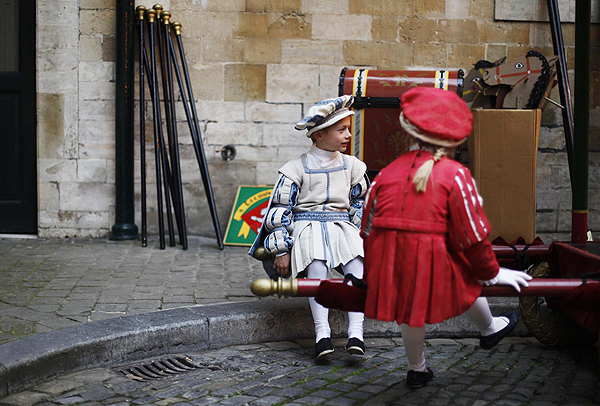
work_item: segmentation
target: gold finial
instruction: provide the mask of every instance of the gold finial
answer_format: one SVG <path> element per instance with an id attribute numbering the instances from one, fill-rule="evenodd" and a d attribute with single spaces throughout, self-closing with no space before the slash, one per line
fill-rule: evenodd
<path id="1" fill-rule="evenodd" d="M 259 247 L 254 251 L 253 256 L 256 259 L 261 261 L 265 261 L 269 259 L 273 259 L 275 256 L 271 254 L 267 253 L 264 247 Z"/>
<path id="2" fill-rule="evenodd" d="M 148 23 L 153 23 L 155 22 L 156 12 L 153 10 L 147 10 L 145 14 L 148 20 Z"/>
<path id="3" fill-rule="evenodd" d="M 153 8 L 156 12 L 157 16 L 160 17 L 160 15 L 163 10 L 163 6 L 160 4 L 155 4 L 153 7 Z"/>
<path id="4" fill-rule="evenodd" d="M 170 20 L 171 14 L 169 11 L 164 11 L 162 12 L 161 13 L 161 17 L 165 25 L 169 25 L 170 24 Z"/>
<path id="5" fill-rule="evenodd" d="M 180 22 L 176 21 L 171 24 L 172 28 L 173 26 L 174 31 L 177 36 L 181 36 L 181 28 L 182 26 Z"/>
<path id="6" fill-rule="evenodd" d="M 297 296 L 298 290 L 298 284 L 297 279 L 284 280 L 280 278 L 275 281 L 270 279 L 256 279 L 251 285 L 251 290 L 254 295 L 264 297 L 271 295 L 276 294 L 280 297 L 283 296 Z"/>
<path id="7" fill-rule="evenodd" d="M 136 11 L 138 15 L 139 20 L 144 20 L 144 15 L 146 11 L 146 8 L 143 6 L 141 5 L 136 7 Z"/>

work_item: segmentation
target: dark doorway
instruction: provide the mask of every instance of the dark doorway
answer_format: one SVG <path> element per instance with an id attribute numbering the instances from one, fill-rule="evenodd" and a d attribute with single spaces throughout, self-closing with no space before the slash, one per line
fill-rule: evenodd
<path id="1" fill-rule="evenodd" d="M 35 20 L 36 0 L 0 0 L 0 8 L 3 12 L 3 18 L 0 24 L 0 233 L 37 233 L 37 165 L 36 142 L 36 52 L 35 45 L 36 29 Z"/>

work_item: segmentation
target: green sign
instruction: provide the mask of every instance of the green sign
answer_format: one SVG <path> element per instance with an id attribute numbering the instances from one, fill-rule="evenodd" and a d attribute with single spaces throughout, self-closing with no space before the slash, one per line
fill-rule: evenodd
<path id="1" fill-rule="evenodd" d="M 273 186 L 240 186 L 237 193 L 231 213 L 225 235 L 224 242 L 225 245 L 230 245 L 251 246 L 257 236 L 267 211 L 267 207 Z"/>

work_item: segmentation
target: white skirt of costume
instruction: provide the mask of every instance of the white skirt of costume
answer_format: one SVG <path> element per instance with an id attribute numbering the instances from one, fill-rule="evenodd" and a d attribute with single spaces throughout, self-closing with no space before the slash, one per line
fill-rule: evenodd
<path id="1" fill-rule="evenodd" d="M 291 255 L 293 278 L 315 260 L 322 260 L 326 261 L 330 270 L 340 265 L 344 265 L 357 257 L 363 257 L 363 250 L 362 239 L 356 226 L 348 221 L 301 221 L 296 221 L 293 233 L 294 244 Z"/>

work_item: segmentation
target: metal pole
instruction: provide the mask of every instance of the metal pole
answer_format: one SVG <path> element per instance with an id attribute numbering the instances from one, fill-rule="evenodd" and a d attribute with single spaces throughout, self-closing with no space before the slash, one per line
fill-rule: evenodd
<path id="1" fill-rule="evenodd" d="M 572 211 L 572 241 L 576 243 L 585 243 L 587 238 L 588 186 L 589 158 L 589 120 L 591 73 L 590 62 L 591 1 L 587 0 L 577 0 L 576 5 L 575 50 L 575 85 L 574 128 L 575 132 L 573 166 Z"/>
<path id="2" fill-rule="evenodd" d="M 188 111 L 186 98 L 178 67 L 174 49 L 173 46 L 173 59 L 175 63 L 178 80 L 192 138 L 197 160 L 199 165 L 205 191 L 217 239 L 218 248 L 222 250 L 224 246 L 217 213 L 208 167 L 205 156 L 203 144 L 201 139 L 197 113 L 186 59 L 181 36 L 181 23 L 175 22 L 173 25 L 180 55 L 184 77 L 189 96 L 189 100 L 191 111 Z"/>
<path id="3" fill-rule="evenodd" d="M 146 173 L 145 144 L 145 99 L 144 68 L 144 53 L 145 49 L 144 38 L 144 16 L 146 9 L 144 6 L 138 6 L 136 9 L 138 15 L 139 29 L 139 42 L 140 46 L 139 55 L 139 83 L 140 105 L 140 172 L 141 194 L 141 232 L 142 246 L 147 247 L 147 215 Z"/>
<path id="4" fill-rule="evenodd" d="M 116 109 L 115 120 L 116 124 L 115 157 L 115 223 L 112 227 L 111 240 L 129 240 L 138 238 L 138 228 L 135 223 L 134 194 L 134 60 L 134 32 L 133 25 L 136 17 L 133 0 L 116 0 L 117 44 L 116 81 Z"/>
<path id="5" fill-rule="evenodd" d="M 573 114 L 565 53 L 559 12 L 557 0 L 547 0 L 548 10 L 554 53 L 559 56 L 557 63 L 557 76 L 559 88 L 559 92 L 562 108 L 563 127 L 565 132 L 565 140 L 569 169 L 571 184 L 573 184 Z"/>
<path id="6" fill-rule="evenodd" d="M 148 18 L 149 38 L 150 66 L 148 80 L 151 82 L 150 91 L 152 95 L 154 136 L 155 159 L 156 182 L 157 190 L 157 198 L 159 230 L 159 239 L 160 249 L 165 249 L 164 223 L 163 218 L 162 190 L 161 181 L 161 153 L 160 144 L 163 140 L 159 140 L 160 134 L 160 106 L 158 98 L 157 71 L 155 57 L 154 30 L 155 18 L 155 10 L 150 10 L 146 12 L 146 17 Z M 141 52 L 144 54 L 146 50 L 142 49 Z"/>

